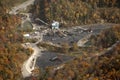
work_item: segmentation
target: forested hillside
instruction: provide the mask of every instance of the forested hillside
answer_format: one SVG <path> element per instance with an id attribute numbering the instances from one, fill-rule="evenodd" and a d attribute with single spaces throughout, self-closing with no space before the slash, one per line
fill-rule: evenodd
<path id="1" fill-rule="evenodd" d="M 120 4 L 119 0 L 36 0 L 35 3 L 33 10 L 33 14 L 35 18 L 38 17 L 43 20 L 49 23 L 50 22 L 53 20 L 55 20 L 59 21 L 65 26 L 79 25 L 83 24 L 87 24 L 102 23 L 120 23 Z"/>
<path id="2" fill-rule="evenodd" d="M 17 80 L 22 78 L 21 73 L 21 67 L 23 63 L 23 61 L 25 61 L 28 55 L 26 54 L 29 53 L 29 50 L 24 49 L 21 45 L 21 44 L 24 40 L 23 39 L 22 33 L 18 32 L 17 30 L 17 26 L 21 23 L 21 19 L 18 16 L 14 15 L 10 15 L 4 10 L 8 9 L 8 7 L 13 4 L 12 2 L 16 1 L 14 0 L 0 0 L 0 80 Z M 11 1 L 11 4 L 10 3 Z"/>

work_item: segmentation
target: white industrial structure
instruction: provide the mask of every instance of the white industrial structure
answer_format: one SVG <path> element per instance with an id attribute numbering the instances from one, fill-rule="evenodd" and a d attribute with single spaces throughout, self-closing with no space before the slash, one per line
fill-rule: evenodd
<path id="1" fill-rule="evenodd" d="M 52 29 L 59 29 L 59 22 L 57 21 L 53 21 L 52 25 Z"/>

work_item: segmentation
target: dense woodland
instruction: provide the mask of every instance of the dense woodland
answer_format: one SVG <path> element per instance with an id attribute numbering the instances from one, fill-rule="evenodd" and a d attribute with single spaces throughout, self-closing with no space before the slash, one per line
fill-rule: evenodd
<path id="1" fill-rule="evenodd" d="M 24 40 L 22 35 L 23 34 L 17 31 L 17 27 L 21 22 L 20 18 L 18 16 L 14 15 L 10 15 L 6 13 L 4 9 L 9 9 L 6 6 L 6 4 L 8 7 L 9 5 L 7 5 L 9 3 L 6 3 L 6 1 L 9 2 L 10 3 L 10 0 L 0 0 L 0 11 L 1 9 L 0 14 L 0 80 L 15 80 L 22 79 L 21 72 L 21 67 L 23 63 L 23 60 L 24 62 L 27 58 L 28 56 L 27 52 L 28 53 L 31 51 L 24 49 L 21 45 L 21 44 Z M 14 1 L 16 0 L 12 0 Z M 11 3 L 10 6 L 11 5 L 12 5 Z"/>
<path id="2" fill-rule="evenodd" d="M 55 20 L 60 21 L 63 27 L 66 26 L 80 25 L 85 24 L 103 23 L 120 23 L 120 1 L 118 0 L 36 0 L 35 3 L 33 10 L 33 15 L 35 18 L 38 17 L 43 20 L 49 23 L 53 20 Z"/>

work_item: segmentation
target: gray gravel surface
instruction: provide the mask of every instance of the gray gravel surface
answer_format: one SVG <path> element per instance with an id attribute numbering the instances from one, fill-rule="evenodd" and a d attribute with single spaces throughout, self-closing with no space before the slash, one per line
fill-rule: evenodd
<path id="1" fill-rule="evenodd" d="M 113 26 L 113 24 L 94 24 L 92 25 L 78 26 L 71 29 L 71 28 L 66 30 L 65 32 L 62 32 L 67 35 L 66 37 L 58 35 L 57 32 L 53 35 L 53 32 L 52 31 L 48 31 L 49 33 L 48 34 L 43 36 L 43 41 L 49 41 L 55 44 L 67 43 L 71 44 L 72 43 L 77 42 L 81 39 L 90 34 L 94 34 L 92 35 L 98 34 L 105 29 L 109 28 Z M 85 31 L 82 32 L 81 27 L 85 29 L 87 29 L 91 28 L 91 29 L 93 32 L 92 33 Z"/>
<path id="2" fill-rule="evenodd" d="M 40 68 L 44 68 L 48 66 L 55 66 L 66 62 L 74 58 L 72 57 L 58 53 L 48 51 L 44 51 L 42 52 L 43 54 L 39 57 L 37 58 L 36 65 L 40 67 Z M 62 62 L 58 60 L 54 61 L 51 61 L 49 60 L 55 57 L 58 56 L 59 56 L 62 61 Z"/>

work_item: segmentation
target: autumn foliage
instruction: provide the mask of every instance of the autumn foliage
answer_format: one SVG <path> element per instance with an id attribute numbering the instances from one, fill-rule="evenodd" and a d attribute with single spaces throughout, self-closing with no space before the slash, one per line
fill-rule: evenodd
<path id="1" fill-rule="evenodd" d="M 103 23 L 120 23 L 120 11 L 119 7 L 120 4 L 119 0 L 73 0 L 75 1 L 71 0 L 36 0 L 35 3 L 33 10 L 33 15 L 35 18 L 39 18 L 38 17 L 43 20 L 49 23 L 53 20 L 56 20 L 61 22 L 62 26 L 69 26 L 85 24 Z"/>
<path id="2" fill-rule="evenodd" d="M 99 35 L 95 36 L 94 36 L 93 40 L 93 44 L 98 47 L 102 47 L 105 48 L 109 47 L 115 43 L 120 40 L 120 25 L 115 25 L 117 26 L 114 26 L 111 28 L 103 30 Z"/>
<path id="3" fill-rule="evenodd" d="M 29 50 L 24 49 L 21 45 L 22 41 L 23 43 L 23 38 L 22 33 L 21 33 L 17 31 L 17 27 L 21 22 L 20 18 L 17 16 L 8 14 L 4 9 L 9 9 L 2 3 L 4 3 L 9 0 L 1 0 L 0 3 L 0 11 L 1 9 L 0 14 L 0 80 L 15 80 L 22 79 L 21 72 L 21 68 L 23 61 L 27 58 L 27 54 L 25 53 L 29 53 Z"/>

